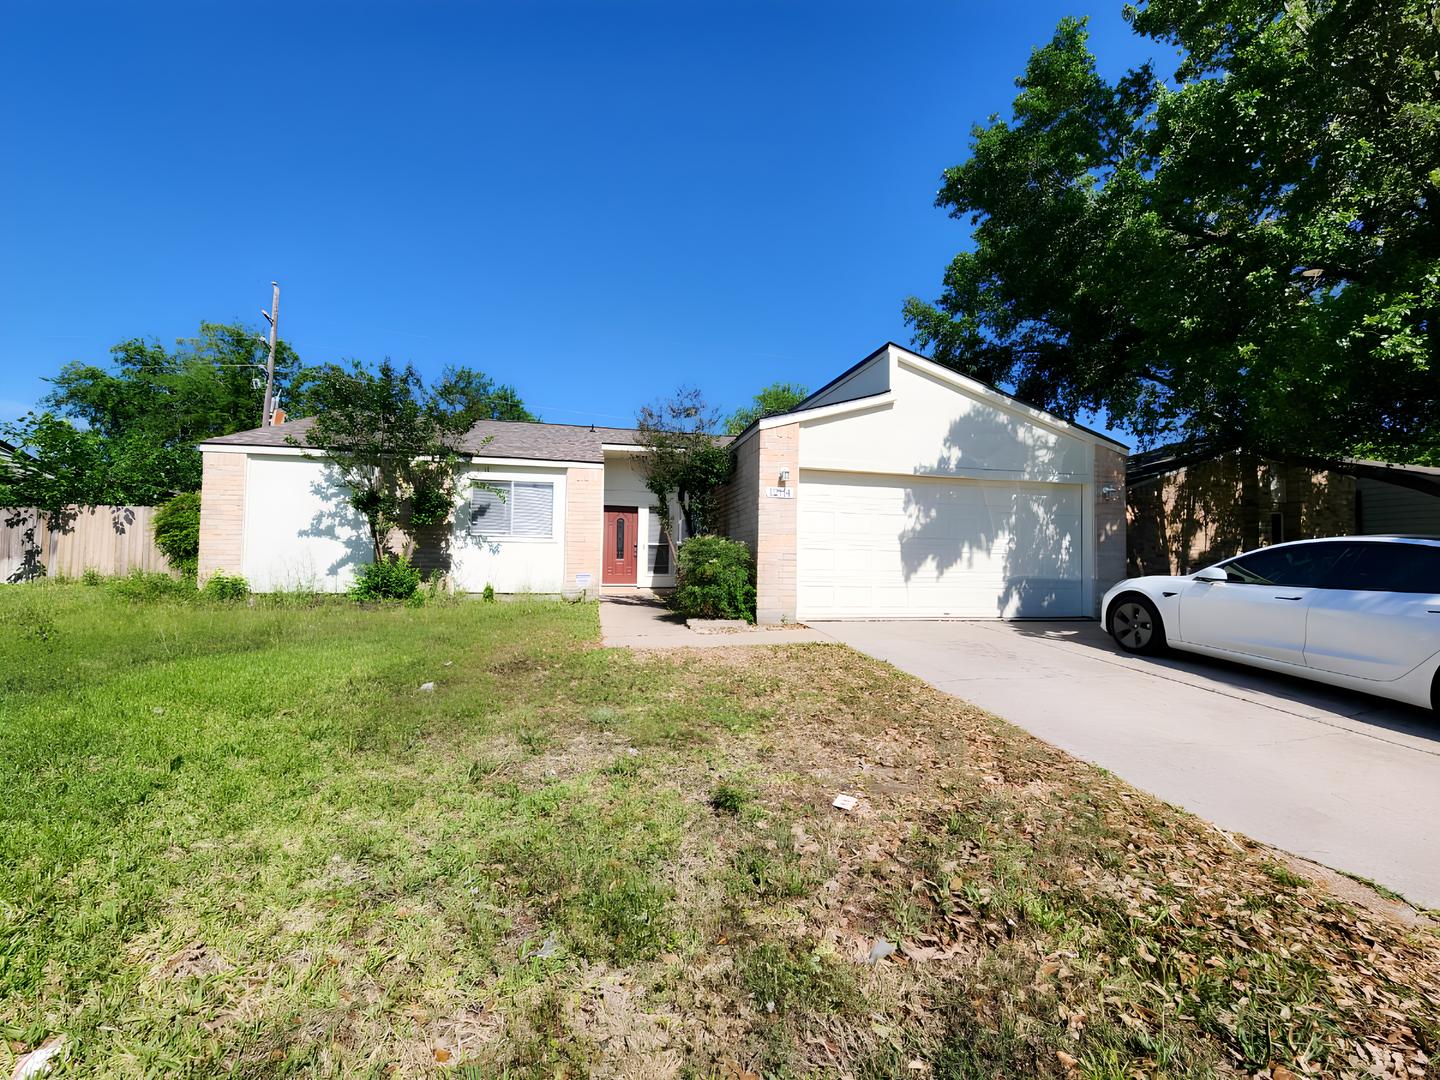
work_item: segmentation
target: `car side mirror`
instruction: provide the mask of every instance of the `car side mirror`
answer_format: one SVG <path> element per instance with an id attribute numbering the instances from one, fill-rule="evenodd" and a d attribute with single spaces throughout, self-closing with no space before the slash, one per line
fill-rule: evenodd
<path id="1" fill-rule="evenodd" d="M 1194 579 L 1198 581 L 1209 582 L 1222 582 L 1228 580 L 1228 576 L 1224 570 L 1217 566 L 1212 566 L 1199 571 L 1194 575 Z"/>

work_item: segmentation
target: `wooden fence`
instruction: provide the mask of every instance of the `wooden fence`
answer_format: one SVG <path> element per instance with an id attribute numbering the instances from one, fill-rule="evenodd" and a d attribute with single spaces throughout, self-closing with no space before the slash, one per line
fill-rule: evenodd
<path id="1" fill-rule="evenodd" d="M 6 524 L 17 512 L 0 510 L 0 583 L 13 583 L 44 575 L 55 577 L 78 577 L 89 568 L 106 575 L 123 575 L 135 570 L 173 572 L 167 559 L 154 543 L 152 522 L 156 507 L 144 506 L 75 507 L 59 521 L 45 522 L 33 511 L 19 511 L 19 524 Z"/>

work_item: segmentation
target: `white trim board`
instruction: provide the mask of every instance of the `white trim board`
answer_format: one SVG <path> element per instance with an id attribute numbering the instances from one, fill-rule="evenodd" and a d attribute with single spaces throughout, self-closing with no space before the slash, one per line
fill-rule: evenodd
<path id="1" fill-rule="evenodd" d="M 587 462 L 557 459 L 460 455 L 462 465 L 500 465 L 537 468 L 559 468 L 604 469 L 604 462 Z M 290 456 L 321 460 L 327 458 L 324 453 L 313 449 L 284 446 L 269 447 L 228 444 L 210 445 L 201 443 L 198 448 L 204 453 L 235 453 L 253 456 Z"/>
<path id="2" fill-rule="evenodd" d="M 825 419 L 893 406 L 897 399 L 892 388 L 882 393 L 800 411 L 779 414 L 763 418 L 757 422 L 756 428 L 766 430 L 814 420 Z"/>

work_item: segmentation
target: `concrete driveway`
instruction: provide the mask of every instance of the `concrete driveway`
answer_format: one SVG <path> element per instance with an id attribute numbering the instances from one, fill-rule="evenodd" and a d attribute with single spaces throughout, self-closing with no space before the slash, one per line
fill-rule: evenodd
<path id="1" fill-rule="evenodd" d="M 938 688 L 994 712 L 1040 737 L 1220 826 L 1345 872 L 1364 876 L 1397 890 L 1418 906 L 1440 909 L 1440 719 L 1423 710 L 1183 653 L 1155 661 L 1121 654 L 1096 622 L 824 622 L 811 625 L 826 635 L 920 677 Z"/>

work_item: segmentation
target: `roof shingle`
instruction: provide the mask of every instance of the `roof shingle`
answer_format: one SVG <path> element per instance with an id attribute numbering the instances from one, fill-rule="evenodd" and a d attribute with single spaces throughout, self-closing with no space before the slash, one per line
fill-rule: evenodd
<path id="1" fill-rule="evenodd" d="M 603 462 L 602 444 L 636 445 L 639 437 L 636 429 L 541 423 L 482 420 L 472 426 L 456 448 L 460 453 L 488 457 L 554 461 Z M 314 423 L 314 416 L 267 427 L 257 428 L 207 440 L 201 446 L 235 446 L 255 448 L 311 447 L 308 435 Z"/>

